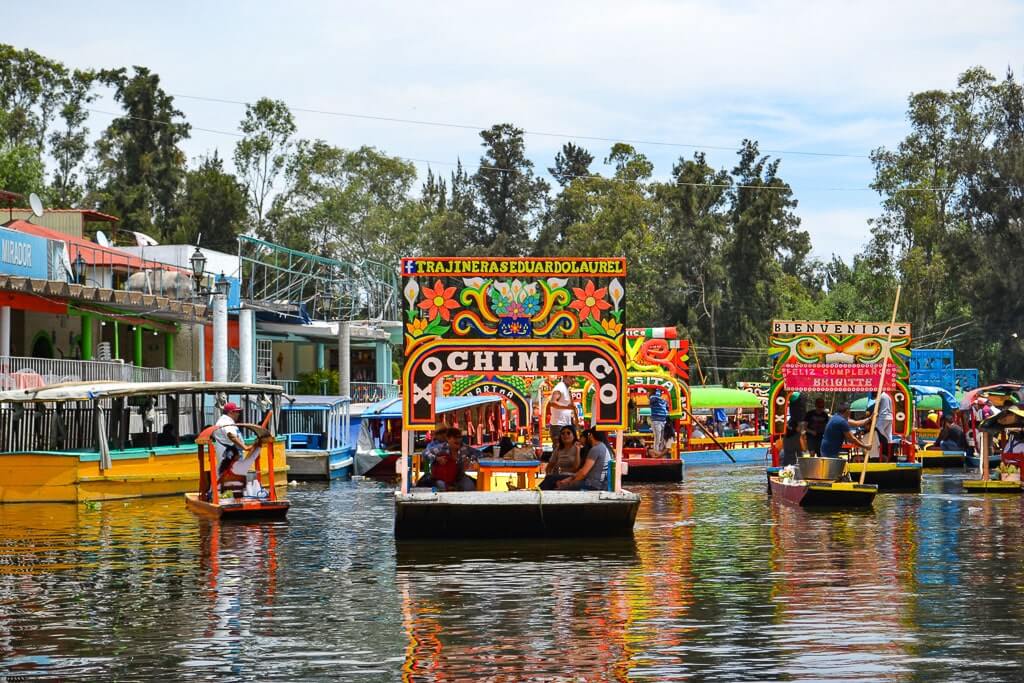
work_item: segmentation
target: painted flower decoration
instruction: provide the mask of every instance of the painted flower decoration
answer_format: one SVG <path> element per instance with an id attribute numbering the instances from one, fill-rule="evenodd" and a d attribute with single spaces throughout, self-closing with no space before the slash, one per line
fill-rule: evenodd
<path id="1" fill-rule="evenodd" d="M 603 318 L 600 322 L 602 328 L 609 337 L 616 337 L 621 333 L 623 328 L 622 324 L 612 318 Z"/>
<path id="2" fill-rule="evenodd" d="M 407 325 L 410 336 L 414 337 L 414 338 L 422 336 L 425 332 L 429 324 L 425 318 L 415 318 L 413 322 Z"/>
<path id="3" fill-rule="evenodd" d="M 413 306 L 420 290 L 415 278 L 410 278 L 403 290 L 403 293 L 410 306 Z"/>
<path id="4" fill-rule="evenodd" d="M 584 288 L 572 287 L 576 300 L 570 303 L 569 307 L 575 309 L 578 313 L 580 321 L 585 320 L 592 315 L 595 319 L 600 320 L 602 311 L 610 309 L 612 305 L 604 300 L 608 288 L 595 288 L 593 281 L 587 281 Z"/>
<path id="5" fill-rule="evenodd" d="M 529 283 L 524 286 L 520 280 L 516 279 L 511 282 L 496 282 L 494 286 L 490 291 L 491 307 L 494 313 L 500 317 L 523 318 L 531 318 L 539 312 L 541 307 L 540 297 L 536 283 Z"/>
<path id="6" fill-rule="evenodd" d="M 433 288 L 426 286 L 422 289 L 425 300 L 418 304 L 419 308 L 427 311 L 429 317 L 433 319 L 439 316 L 446 321 L 451 320 L 451 310 L 459 307 L 457 303 L 453 298 L 456 288 L 453 286 L 445 288 L 440 280 L 436 280 L 435 284 Z"/>
<path id="7" fill-rule="evenodd" d="M 625 293 L 624 288 L 617 278 L 614 278 L 608 286 L 609 295 L 614 305 L 615 311 L 619 310 L 622 299 Z"/>

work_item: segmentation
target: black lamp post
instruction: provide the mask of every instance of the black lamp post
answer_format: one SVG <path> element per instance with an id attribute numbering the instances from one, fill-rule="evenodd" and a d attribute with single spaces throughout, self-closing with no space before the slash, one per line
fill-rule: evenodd
<path id="1" fill-rule="evenodd" d="M 227 298 L 230 292 L 231 283 L 222 272 L 215 285 L 216 293 Z"/>
<path id="2" fill-rule="evenodd" d="M 190 258 L 190 263 L 194 279 L 196 283 L 197 290 L 202 290 L 202 280 L 204 276 L 207 259 L 200 249 L 197 246 Z"/>
<path id="3" fill-rule="evenodd" d="M 82 284 L 85 277 L 85 261 L 80 251 L 79 251 L 73 264 L 73 275 L 76 284 Z"/>

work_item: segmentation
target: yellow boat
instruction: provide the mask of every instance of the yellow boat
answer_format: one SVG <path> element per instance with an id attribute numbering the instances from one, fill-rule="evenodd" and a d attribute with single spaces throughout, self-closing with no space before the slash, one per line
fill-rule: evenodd
<path id="1" fill-rule="evenodd" d="M 179 431 L 193 435 L 215 420 L 209 413 L 218 395 L 236 397 L 246 413 L 254 417 L 279 405 L 280 386 L 198 382 L 128 383 L 122 382 L 75 382 L 34 389 L 0 392 L 0 503 L 49 502 L 79 502 L 182 494 L 199 489 L 196 447 L 192 437 L 181 439 Z M 276 481 L 286 482 L 288 470 L 283 439 L 274 443 L 274 472 Z M 156 434 L 165 425 L 170 425 L 169 433 Z M 264 461 L 261 474 L 269 475 Z"/>

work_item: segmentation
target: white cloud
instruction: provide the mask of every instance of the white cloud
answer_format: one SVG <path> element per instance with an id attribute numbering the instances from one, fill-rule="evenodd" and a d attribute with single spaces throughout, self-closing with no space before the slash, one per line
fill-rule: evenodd
<path id="1" fill-rule="evenodd" d="M 825 261 L 831 260 L 833 255 L 838 255 L 850 262 L 853 254 L 860 252 L 870 239 L 871 235 L 867 220 L 877 217 L 880 212 L 876 209 L 839 208 L 837 209 L 804 209 L 796 211 L 801 219 L 802 228 L 810 234 L 813 246 L 812 256 Z"/>

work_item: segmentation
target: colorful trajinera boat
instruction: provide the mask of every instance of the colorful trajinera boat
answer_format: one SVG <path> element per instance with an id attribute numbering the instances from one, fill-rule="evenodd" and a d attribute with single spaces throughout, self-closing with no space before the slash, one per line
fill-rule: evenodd
<path id="1" fill-rule="evenodd" d="M 222 471 L 214 443 L 214 434 L 224 428 L 215 425 L 204 429 L 196 438 L 199 466 L 199 491 L 185 494 L 186 507 L 198 515 L 219 519 L 244 520 L 276 518 L 284 518 L 289 508 L 289 502 L 283 497 L 279 498 L 274 473 L 274 435 L 263 425 L 240 423 L 235 425 L 241 434 L 243 430 L 254 433 L 256 441 L 252 444 L 249 457 L 240 458 L 244 471 L 249 469 L 248 459 L 254 459 L 255 468 L 251 479 L 244 473 L 236 473 L 234 479 L 246 477 L 236 491 L 226 491 L 223 480 L 233 474 L 231 466 Z M 268 476 L 266 489 L 260 477 L 261 458 L 266 458 Z M 273 414 L 268 413 L 266 423 Z"/>
<path id="2" fill-rule="evenodd" d="M 892 436 L 895 443 L 890 454 L 878 456 L 859 454 L 860 462 L 850 464 L 850 473 L 859 481 L 864 471 L 864 483 L 877 485 L 881 491 L 920 491 L 922 470 L 913 438 L 912 395 L 909 383 L 909 364 L 911 328 L 909 323 L 873 323 L 826 321 L 774 321 L 770 341 L 770 353 L 773 360 L 769 398 L 769 419 L 771 431 L 771 466 L 768 470 L 769 479 L 779 474 L 782 464 L 782 445 L 794 407 L 790 403 L 794 392 L 825 394 L 838 392 L 865 393 L 877 390 L 884 364 L 887 370 L 882 387 L 891 397 L 893 409 Z M 848 455 L 853 456 L 851 448 L 845 448 Z"/>
<path id="3" fill-rule="evenodd" d="M 682 454 L 687 466 L 720 465 L 734 463 L 754 463 L 765 464 L 768 457 L 768 441 L 761 432 L 764 408 L 761 398 L 751 391 L 714 386 L 693 386 L 690 390 L 692 414 L 700 421 L 703 414 L 709 422 L 715 422 L 715 416 L 731 413 L 750 417 L 750 428 L 742 433 L 737 429 L 726 431 L 717 436 L 697 432 L 698 428 L 703 429 L 708 422 L 691 425 L 690 437 Z"/>
<path id="4" fill-rule="evenodd" d="M 846 461 L 838 458 L 808 457 L 800 457 L 795 468 L 790 466 L 781 471 L 778 475 L 770 477 L 770 491 L 773 499 L 804 507 L 871 507 L 879 486 L 872 484 L 861 484 L 847 480 L 849 476 Z"/>
<path id="5" fill-rule="evenodd" d="M 405 337 L 398 488 L 395 493 L 395 535 L 397 540 L 420 538 L 566 536 L 631 536 L 640 497 L 621 488 L 623 432 L 626 426 L 627 374 L 625 364 L 625 260 L 621 258 L 560 259 L 556 258 L 423 258 L 402 259 Z M 486 490 L 478 480 L 474 491 L 437 490 L 416 486 L 429 459 L 415 456 L 416 433 L 429 432 L 437 426 L 441 383 L 452 377 L 487 375 L 499 377 L 583 377 L 595 387 L 591 426 L 617 433 L 614 459 L 609 462 L 602 447 L 595 447 L 578 479 L 551 490 Z M 479 476 L 501 474 L 503 468 L 518 476 L 525 466 L 540 474 L 541 462 L 491 458 L 479 461 Z"/>
<path id="6" fill-rule="evenodd" d="M 962 484 L 965 491 L 971 493 L 1012 493 L 1017 494 L 1022 493 L 1020 456 L 1008 454 L 1004 456 L 998 470 L 993 473 L 990 468 L 988 455 L 994 451 L 994 436 L 1001 433 L 1012 432 L 1021 432 L 1024 428 L 1024 410 L 1014 405 L 1008 405 L 1003 410 L 979 423 L 977 427 L 977 443 L 980 451 L 981 469 L 979 478 L 964 480 Z"/>
<path id="7" fill-rule="evenodd" d="M 127 383 L 123 382 L 79 382 L 0 392 L 0 502 L 77 502 L 181 494 L 199 489 L 195 437 L 219 416 L 217 408 L 229 399 L 241 405 L 243 422 L 258 422 L 278 407 L 282 388 L 272 385 L 202 382 Z M 277 481 L 286 482 L 288 469 L 283 440 L 275 440 L 274 473 Z M 263 460 L 261 476 L 269 476 L 267 459 Z"/>

